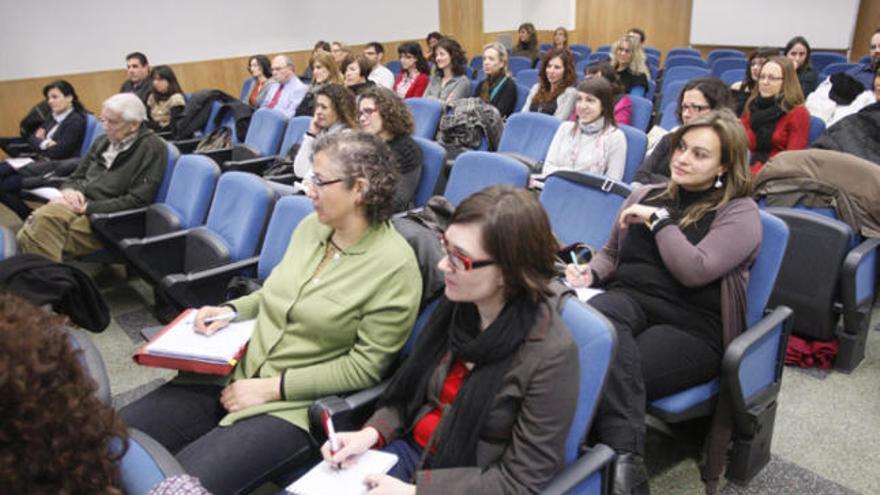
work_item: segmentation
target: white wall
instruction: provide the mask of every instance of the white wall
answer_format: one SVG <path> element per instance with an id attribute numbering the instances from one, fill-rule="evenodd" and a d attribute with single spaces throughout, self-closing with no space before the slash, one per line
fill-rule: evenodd
<path id="1" fill-rule="evenodd" d="M 384 0 L 377 2 L 358 0 L 244 0 L 87 0 L 81 1 L 59 0 L 0 0 L 0 17 L 3 27 L 0 33 L 0 80 L 124 68 L 124 55 L 132 51 L 145 52 L 152 63 L 176 63 L 297 50 L 310 49 L 317 39 L 338 40 L 354 44 L 377 40 L 422 39 L 428 32 L 439 30 L 438 0 Z"/>
<path id="2" fill-rule="evenodd" d="M 522 22 L 532 22 L 538 30 L 552 30 L 561 25 L 570 30 L 575 29 L 575 0 L 483 0 L 484 32 L 492 32 L 516 30 Z"/>
<path id="3" fill-rule="evenodd" d="M 696 45 L 771 46 L 784 46 L 789 39 L 797 35 L 802 35 L 809 41 L 812 49 L 849 49 L 857 20 L 859 0 L 744 0 L 730 1 L 708 0 L 693 0 L 690 43 Z"/>

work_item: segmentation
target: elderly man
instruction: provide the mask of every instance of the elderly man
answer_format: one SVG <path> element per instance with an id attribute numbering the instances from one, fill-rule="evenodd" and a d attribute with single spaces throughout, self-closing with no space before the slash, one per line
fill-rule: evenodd
<path id="1" fill-rule="evenodd" d="M 61 261 L 63 254 L 76 256 L 89 253 L 100 248 L 101 244 L 92 236 L 88 214 L 99 212 L 110 212 L 145 206 L 153 201 L 162 181 L 167 160 L 167 149 L 164 141 L 142 124 L 147 119 L 145 106 L 135 94 L 123 93 L 111 97 L 103 103 L 101 119 L 105 127 L 105 134 L 96 140 L 75 171 L 62 186 L 60 194 L 33 212 L 17 235 L 20 252 L 40 254 L 54 261 Z"/>
<path id="2" fill-rule="evenodd" d="M 151 81 L 149 77 L 150 71 L 150 67 L 146 56 L 140 52 L 134 52 L 126 55 L 127 71 L 128 79 L 121 85 L 119 93 L 134 93 L 145 103 L 152 89 Z"/>
<path id="3" fill-rule="evenodd" d="M 279 110 L 289 118 L 294 116 L 297 107 L 307 92 L 308 87 L 302 83 L 295 73 L 294 62 L 288 55 L 278 55 L 273 58 L 271 63 L 272 77 L 278 84 L 274 85 L 270 89 L 262 103 L 261 107 Z"/>
<path id="4" fill-rule="evenodd" d="M 395 78 L 393 73 L 389 69 L 383 65 L 384 51 L 384 47 L 381 43 L 373 41 L 367 44 L 362 54 L 370 64 L 371 70 L 368 79 L 378 85 L 389 89 L 393 89 L 394 82 Z"/>
<path id="5" fill-rule="evenodd" d="M 870 56 L 870 60 L 855 67 L 847 71 L 847 74 L 851 76 L 863 84 L 866 90 L 873 90 L 873 84 L 875 73 L 880 66 L 880 28 L 877 28 L 870 39 L 869 52 Z"/>

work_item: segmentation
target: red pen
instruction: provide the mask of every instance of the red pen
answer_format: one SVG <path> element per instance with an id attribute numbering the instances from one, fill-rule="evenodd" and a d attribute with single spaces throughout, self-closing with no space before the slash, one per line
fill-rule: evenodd
<path id="1" fill-rule="evenodd" d="M 338 440 L 332 420 L 332 416 L 325 409 L 322 414 L 322 419 L 330 446 L 331 456 L 338 452 L 340 448 Z M 334 466 L 338 469 L 341 467 L 341 463 Z"/>

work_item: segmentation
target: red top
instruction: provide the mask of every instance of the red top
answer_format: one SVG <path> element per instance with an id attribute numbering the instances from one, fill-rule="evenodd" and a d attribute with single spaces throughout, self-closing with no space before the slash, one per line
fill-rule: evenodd
<path id="1" fill-rule="evenodd" d="M 464 380 L 471 372 L 460 359 L 454 361 L 444 382 L 440 398 L 440 404 L 422 418 L 415 426 L 412 433 L 413 438 L 422 448 L 426 447 L 432 435 L 439 423 L 443 412 L 443 406 L 451 405 L 461 387 Z"/>
<path id="2" fill-rule="evenodd" d="M 406 93 L 405 98 L 421 97 L 427 88 L 429 81 L 429 77 L 423 73 L 419 73 L 413 81 Z M 395 93 L 398 85 L 403 77 L 403 72 L 398 74 L 395 80 L 394 87 Z"/>
<path id="3" fill-rule="evenodd" d="M 796 107 L 781 117 L 778 121 L 771 138 L 772 147 L 768 157 L 772 157 L 781 151 L 805 149 L 808 145 L 810 121 L 810 115 L 805 106 L 801 105 Z M 750 115 L 744 114 L 741 119 L 749 140 L 749 149 L 754 154 L 756 147 L 756 136 L 750 125 Z M 760 161 L 751 166 L 753 175 L 757 175 L 763 165 Z"/>

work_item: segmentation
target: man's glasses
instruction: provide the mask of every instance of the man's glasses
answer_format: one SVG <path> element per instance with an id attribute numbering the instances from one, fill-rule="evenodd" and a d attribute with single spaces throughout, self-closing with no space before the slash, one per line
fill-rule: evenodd
<path id="1" fill-rule="evenodd" d="M 473 260 L 457 252 L 450 250 L 445 235 L 441 234 L 441 244 L 451 266 L 456 270 L 469 271 L 496 263 L 496 260 Z"/>

